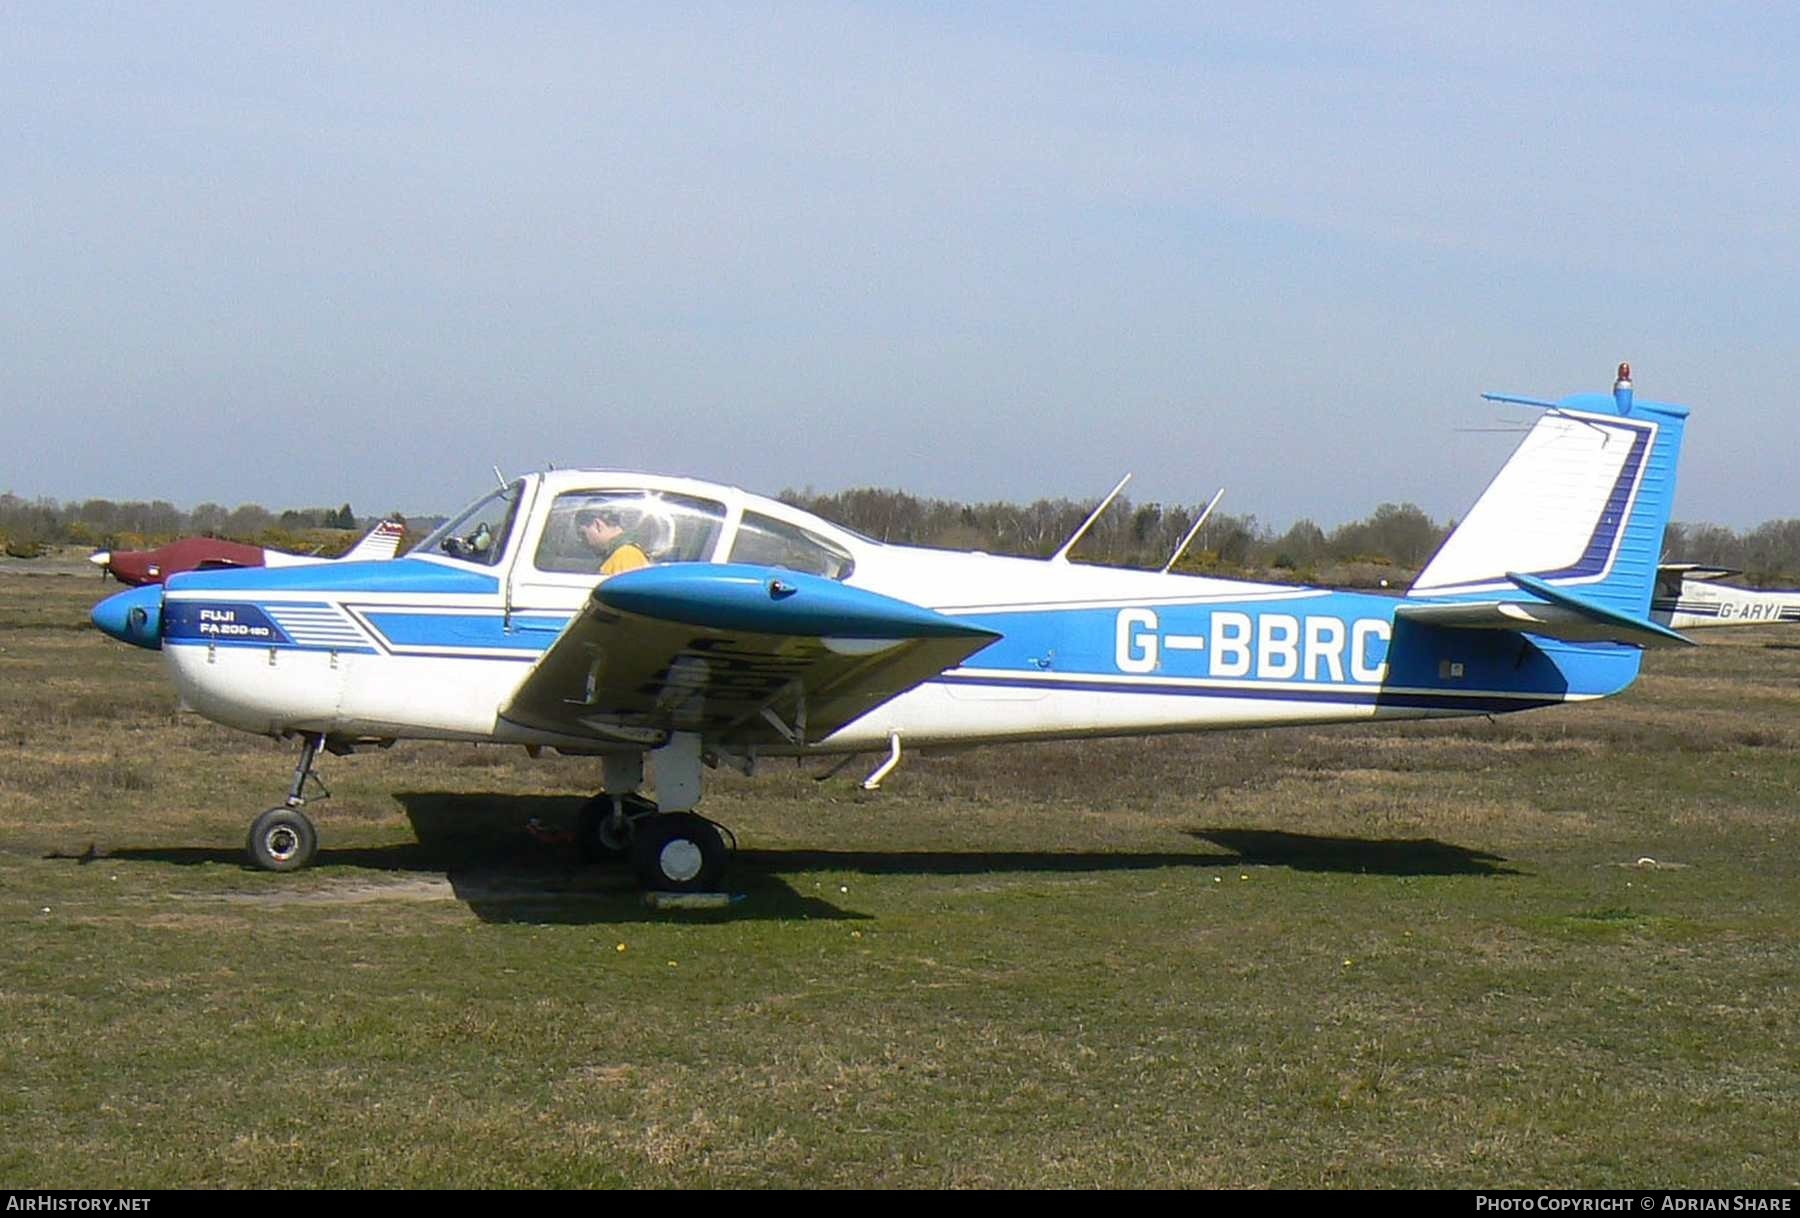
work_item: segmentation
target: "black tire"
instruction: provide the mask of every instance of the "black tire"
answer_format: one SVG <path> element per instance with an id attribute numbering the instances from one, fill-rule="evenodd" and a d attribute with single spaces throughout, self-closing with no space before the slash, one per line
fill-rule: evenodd
<path id="1" fill-rule="evenodd" d="M 639 794 L 629 793 L 621 796 L 626 817 L 622 837 L 612 822 L 612 795 L 598 794 L 584 804 L 578 815 L 576 834 L 577 846 L 584 860 L 595 863 L 621 860 L 630 856 L 637 828 L 643 819 L 655 814 L 655 804 Z"/>
<path id="2" fill-rule="evenodd" d="M 304 868 L 313 860 L 317 849 L 317 832 L 310 819 L 297 809 L 281 806 L 262 813 L 253 823 L 249 832 L 247 848 L 251 862 L 259 868 L 277 872 L 288 872 Z"/>
<path id="3" fill-rule="evenodd" d="M 711 892 L 719 890 L 728 861 L 728 855 L 719 829 L 705 818 L 690 812 L 658 814 L 639 824 L 633 847 L 633 866 L 640 884 L 647 891 L 678 892 Z"/>

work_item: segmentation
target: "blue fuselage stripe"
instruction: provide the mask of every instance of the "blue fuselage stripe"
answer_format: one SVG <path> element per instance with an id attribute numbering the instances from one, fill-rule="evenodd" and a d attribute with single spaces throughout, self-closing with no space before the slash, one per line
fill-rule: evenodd
<path id="1" fill-rule="evenodd" d="M 1392 691 L 1373 686 L 1361 689 L 1313 690 L 1298 688 L 1259 688 L 1252 686 L 1199 686 L 1169 683 L 1095 680 L 1057 680 L 948 673 L 933 679 L 932 683 L 962 687 L 1018 688 L 1062 692 L 1173 696 L 1212 699 L 1245 699 L 1386 707 L 1457 709 L 1487 713 L 1528 709 L 1557 704 L 1561 698 L 1470 694 L 1453 691 Z"/>

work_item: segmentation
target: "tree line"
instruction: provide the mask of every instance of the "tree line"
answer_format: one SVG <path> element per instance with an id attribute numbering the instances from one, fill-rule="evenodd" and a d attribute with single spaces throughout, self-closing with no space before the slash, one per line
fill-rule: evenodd
<path id="1" fill-rule="evenodd" d="M 1457 522 L 1436 522 L 1414 503 L 1382 503 L 1367 517 L 1328 530 L 1306 518 L 1277 533 L 1252 514 L 1213 513 L 1203 524 L 1175 568 L 1187 572 L 1264 575 L 1280 579 L 1343 585 L 1408 582 L 1432 555 Z M 1098 500 L 1041 499 L 1029 504 L 994 502 L 970 504 L 869 487 L 828 494 L 809 489 L 782 491 L 781 499 L 881 541 L 1039 557 L 1053 554 L 1093 510 Z M 1671 523 L 1663 552 L 1669 560 L 1714 564 L 1744 571 L 1752 584 L 1800 584 L 1800 519 L 1772 520 L 1741 533 L 1720 525 Z M 1136 504 L 1121 496 L 1110 505 L 1076 547 L 1072 558 L 1101 564 L 1155 569 L 1167 562 L 1203 508 L 1197 505 Z"/>
<path id="2" fill-rule="evenodd" d="M 1192 572 L 1282 572 L 1286 578 L 1306 578 L 1326 569 L 1358 564 L 1416 571 L 1439 545 L 1451 526 L 1434 523 L 1417 505 L 1384 503 L 1365 519 L 1327 530 L 1304 518 L 1280 534 L 1260 523 L 1255 515 L 1213 511 L 1193 536 L 1175 568 Z M 1056 552 L 1092 512 L 1098 500 L 1040 499 L 1027 505 L 1000 501 L 968 504 L 870 487 L 835 493 L 784 490 L 780 499 L 881 541 L 1043 558 Z M 1204 509 L 1204 505 L 1138 504 L 1122 496 L 1106 508 L 1070 555 L 1077 560 L 1117 566 L 1158 569 L 1172 557 Z"/>
<path id="3" fill-rule="evenodd" d="M 272 511 L 254 503 L 231 508 L 209 501 L 186 511 L 167 501 L 116 501 L 100 498 L 65 503 L 49 498 L 25 499 L 11 493 L 0 494 L 0 549 L 15 557 L 32 557 L 50 545 L 75 545 L 111 549 L 135 549 L 158 545 L 183 536 L 212 536 L 283 549 L 347 549 L 358 531 L 373 526 L 374 519 L 360 520 L 350 505 Z M 349 535 L 341 539 L 331 534 L 341 531 Z"/>
<path id="4" fill-rule="evenodd" d="M 164 500 L 142 501 L 28 499 L 0 493 L 0 548 L 21 557 L 55 544 L 123 549 L 157 545 L 184 535 L 210 535 L 283 549 L 329 552 L 345 549 L 376 517 L 358 517 L 350 505 L 272 511 L 254 503 L 230 508 L 208 502 L 186 511 Z M 1455 523 L 1437 523 L 1413 503 L 1382 503 L 1368 517 L 1327 530 L 1306 518 L 1277 533 L 1253 515 L 1214 511 L 1188 546 L 1176 569 L 1344 584 L 1405 581 L 1425 563 Z M 1025 556 L 1053 555 L 1094 508 L 1098 500 L 1042 499 L 1026 504 L 998 501 L 967 503 L 872 487 L 825 493 L 808 489 L 783 491 L 780 499 L 881 541 Z M 1757 584 L 1800 583 L 1800 519 L 1771 520 L 1741 533 L 1715 524 L 1671 524 L 1664 544 L 1667 558 L 1741 568 Z M 1137 503 L 1121 496 L 1105 510 L 1073 552 L 1076 560 L 1156 570 L 1168 560 L 1201 512 L 1201 505 Z M 409 541 L 437 521 L 413 520 Z"/>

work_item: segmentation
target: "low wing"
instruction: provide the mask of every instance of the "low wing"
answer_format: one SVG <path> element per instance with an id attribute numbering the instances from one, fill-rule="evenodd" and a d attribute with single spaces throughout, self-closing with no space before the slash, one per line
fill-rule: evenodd
<path id="1" fill-rule="evenodd" d="M 1511 631 L 1576 642 L 1615 642 L 1643 647 L 1693 644 L 1691 639 L 1648 619 L 1633 618 L 1528 575 L 1509 573 L 1509 580 L 1541 600 L 1494 600 L 1407 604 L 1396 607 L 1396 616 L 1413 622 L 1453 629 L 1478 629 Z"/>
<path id="2" fill-rule="evenodd" d="M 676 731 L 700 732 L 710 743 L 729 745 L 809 745 L 979 650 L 998 637 L 994 632 L 907 602 L 797 572 L 737 564 L 675 564 L 645 568 L 605 579 L 525 678 L 500 715 L 516 724 L 601 740 L 654 746 Z"/>

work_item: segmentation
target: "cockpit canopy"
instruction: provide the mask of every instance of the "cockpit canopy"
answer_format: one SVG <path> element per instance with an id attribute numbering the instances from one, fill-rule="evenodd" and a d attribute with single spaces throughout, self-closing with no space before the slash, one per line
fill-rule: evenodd
<path id="1" fill-rule="evenodd" d="M 713 555 L 727 515 L 723 504 L 691 496 L 645 490 L 610 490 L 576 490 L 555 496 L 535 552 L 533 565 L 542 572 L 592 572 L 597 568 L 598 556 L 582 534 L 587 521 L 597 518 L 621 530 L 620 543 L 635 544 L 652 563 L 708 561 Z"/>
<path id="2" fill-rule="evenodd" d="M 845 549 L 802 527 L 746 509 L 731 550 L 730 561 L 784 568 L 840 581 L 848 578 L 854 566 L 853 558 Z"/>
<path id="3" fill-rule="evenodd" d="M 610 545 L 634 544 L 652 564 L 718 561 L 777 567 L 842 581 L 851 575 L 856 561 L 846 545 L 787 516 L 803 514 L 728 488 L 693 484 L 695 491 L 639 486 L 572 486 L 566 480 L 574 470 L 543 475 L 530 516 L 543 521 L 541 529 L 520 518 L 521 503 L 534 501 L 529 479 L 518 479 L 478 500 L 420 542 L 411 553 L 492 567 L 501 563 L 517 530 L 530 550 L 529 566 L 542 574 L 596 574 L 602 559 L 585 527 L 595 519 L 618 531 Z M 700 492 L 716 488 L 718 498 Z"/>

